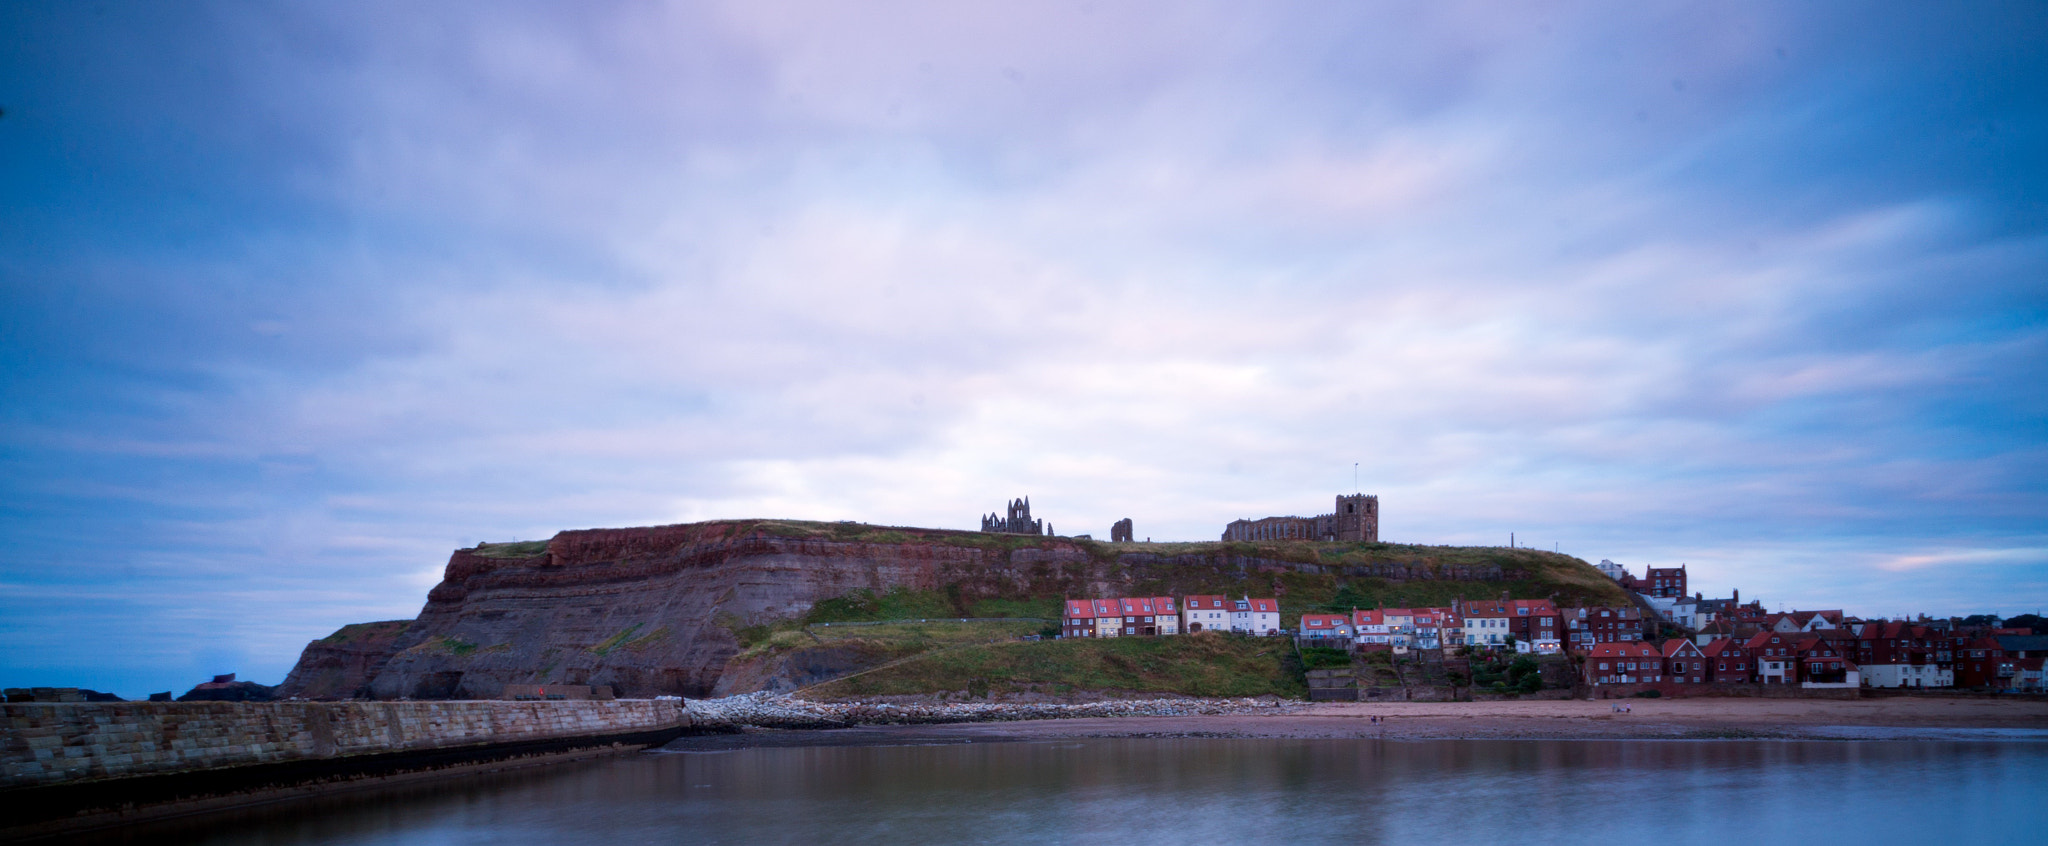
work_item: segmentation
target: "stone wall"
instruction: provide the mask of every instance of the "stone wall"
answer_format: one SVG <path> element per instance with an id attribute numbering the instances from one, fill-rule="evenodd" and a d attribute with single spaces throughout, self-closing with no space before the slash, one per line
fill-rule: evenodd
<path id="1" fill-rule="evenodd" d="M 349 758 L 356 756 L 658 731 L 690 724 L 680 700 L 635 700 L 631 701 L 494 701 L 360 702 L 11 703 L 0 706 L 0 789 L 254 765 Z"/>

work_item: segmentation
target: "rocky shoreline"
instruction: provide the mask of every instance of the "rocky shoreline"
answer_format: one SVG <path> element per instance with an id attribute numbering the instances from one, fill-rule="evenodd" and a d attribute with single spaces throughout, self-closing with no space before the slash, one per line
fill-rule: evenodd
<path id="1" fill-rule="evenodd" d="M 840 728 L 868 725 L 922 725 L 980 722 L 1003 722 L 1121 717 L 1264 716 L 1292 714 L 1307 706 L 1277 698 L 1105 700 L 1079 703 L 962 702 L 927 701 L 899 702 L 815 702 L 790 695 L 760 692 L 714 699 L 686 700 L 692 717 L 701 728 L 809 729 Z"/>

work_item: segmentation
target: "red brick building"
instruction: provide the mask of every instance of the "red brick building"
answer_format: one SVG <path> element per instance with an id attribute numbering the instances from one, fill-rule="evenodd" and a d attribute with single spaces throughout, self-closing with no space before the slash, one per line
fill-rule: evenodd
<path id="1" fill-rule="evenodd" d="M 1708 681 L 1718 683 L 1748 683 L 1755 680 L 1755 660 L 1745 640 L 1726 638 L 1713 641 L 1701 649 L 1707 666 Z"/>
<path id="2" fill-rule="evenodd" d="M 1584 651 L 1582 674 L 1589 685 L 1653 683 L 1664 681 L 1665 660 L 1662 651 L 1655 645 L 1639 642 L 1624 642 L 1599 643 Z"/>
<path id="3" fill-rule="evenodd" d="M 1564 630 L 1569 648 L 1584 652 L 1595 644 L 1636 642 L 1642 640 L 1644 627 L 1641 609 L 1632 606 L 1616 607 L 1594 607 L 1564 608 L 1562 614 Z"/>
<path id="4" fill-rule="evenodd" d="M 1668 681 L 1675 684 L 1703 684 L 1709 680 L 1706 657 L 1698 646 L 1688 639 L 1679 638 L 1665 641 L 1662 651 L 1666 664 L 1664 671 Z"/>
<path id="5" fill-rule="evenodd" d="M 1638 583 L 1637 592 L 1656 597 L 1688 597 L 1687 576 L 1684 564 L 1676 568 L 1646 568 L 1646 574 Z"/>

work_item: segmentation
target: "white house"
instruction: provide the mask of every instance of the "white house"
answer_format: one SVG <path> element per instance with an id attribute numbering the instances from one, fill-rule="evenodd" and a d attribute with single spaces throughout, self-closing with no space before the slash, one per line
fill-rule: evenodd
<path id="1" fill-rule="evenodd" d="M 1860 665 L 1863 683 L 1867 686 L 1885 688 L 1944 688 L 1953 686 L 1953 673 L 1949 667 L 1932 664 L 1874 664 Z"/>
<path id="2" fill-rule="evenodd" d="M 1185 596 L 1181 613 L 1182 619 L 1181 631 L 1189 633 L 1204 631 L 1227 631 L 1231 629 L 1228 602 L 1224 596 L 1219 595 Z"/>
<path id="3" fill-rule="evenodd" d="M 1259 599 L 1243 597 L 1231 602 L 1229 625 L 1231 630 L 1256 635 L 1272 634 L 1280 629 L 1280 617 L 1276 599 L 1269 598 Z"/>
<path id="4" fill-rule="evenodd" d="M 1600 572 L 1617 581 L 1621 580 L 1623 576 L 1628 575 L 1627 567 L 1603 558 L 1596 567 Z"/>
<path id="5" fill-rule="evenodd" d="M 1469 646 L 1482 646 L 1493 647 L 1505 644 L 1511 633 L 1510 620 L 1513 615 L 1507 604 L 1499 602 L 1473 602 L 1463 604 L 1461 609 L 1463 624 L 1464 643 Z"/>

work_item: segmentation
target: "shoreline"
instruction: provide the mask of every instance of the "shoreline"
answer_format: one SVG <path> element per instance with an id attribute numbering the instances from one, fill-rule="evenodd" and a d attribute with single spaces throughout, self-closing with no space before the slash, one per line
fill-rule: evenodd
<path id="1" fill-rule="evenodd" d="M 1323 703 L 1288 706 L 1283 712 L 1104 717 L 850 726 L 839 728 L 745 728 L 741 733 L 680 738 L 659 748 L 669 752 L 706 752 L 810 746 L 863 746 L 1133 738 L 1468 740 L 1903 740 L 2048 741 L 2048 701 L 1889 698 L 1875 701 L 1726 699 L 1628 700 L 1629 713 L 1611 710 L 1621 702 L 1572 700 L 1429 703 Z"/>

